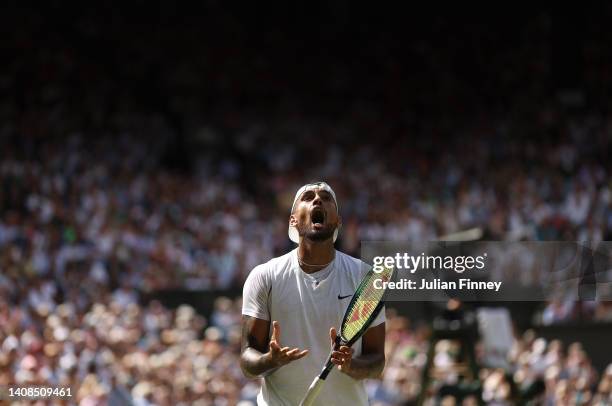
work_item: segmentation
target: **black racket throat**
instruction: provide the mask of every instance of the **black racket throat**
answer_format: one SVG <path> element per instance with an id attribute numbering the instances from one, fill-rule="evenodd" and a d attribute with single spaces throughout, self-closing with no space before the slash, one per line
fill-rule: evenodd
<path id="1" fill-rule="evenodd" d="M 340 347 L 344 345 L 348 345 L 348 343 L 344 341 L 340 335 L 337 335 L 332 349 L 329 354 L 328 361 L 319 376 L 319 379 L 324 380 L 325 380 L 328 375 L 331 371 L 335 365 L 331 360 L 334 351 L 338 351 Z"/>

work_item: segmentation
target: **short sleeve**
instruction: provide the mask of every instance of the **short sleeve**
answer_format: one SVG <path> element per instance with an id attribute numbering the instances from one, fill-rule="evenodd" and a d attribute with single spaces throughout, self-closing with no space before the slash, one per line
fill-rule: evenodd
<path id="1" fill-rule="evenodd" d="M 269 278 L 267 278 L 265 263 L 254 268 L 248 276 L 243 287 L 243 301 L 242 314 L 264 320 L 270 320 L 270 317 L 268 303 L 270 288 Z"/>

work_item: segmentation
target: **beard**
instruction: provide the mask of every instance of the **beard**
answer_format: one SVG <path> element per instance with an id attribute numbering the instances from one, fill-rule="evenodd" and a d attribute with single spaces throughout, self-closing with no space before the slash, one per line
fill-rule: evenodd
<path id="1" fill-rule="evenodd" d="M 324 228 L 316 230 L 308 227 L 308 225 L 298 226 L 297 229 L 300 236 L 314 242 L 320 242 L 332 239 L 336 226 L 329 224 L 324 227 Z"/>

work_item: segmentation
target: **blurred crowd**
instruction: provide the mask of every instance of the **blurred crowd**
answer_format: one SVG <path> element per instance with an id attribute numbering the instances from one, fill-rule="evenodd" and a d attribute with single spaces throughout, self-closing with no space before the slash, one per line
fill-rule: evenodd
<path id="1" fill-rule="evenodd" d="M 543 338 L 538 338 L 531 329 L 522 336 L 517 338 L 508 356 L 509 367 L 505 368 L 494 368 L 486 366 L 480 369 L 476 380 L 465 381 L 458 378 L 461 373 L 461 363 L 456 362 L 459 344 L 451 340 L 440 341 L 433 364 L 445 372 L 443 377 L 434 377 L 437 390 L 423 400 L 425 405 L 472 405 L 481 404 L 501 406 L 510 406 L 519 404 L 552 406 L 559 405 L 608 405 L 612 400 L 612 363 L 600 376 L 594 369 L 590 359 L 579 342 L 574 342 L 566 350 L 559 340 L 548 342 Z M 373 397 L 375 405 L 395 405 L 417 397 L 421 380 L 420 370 L 415 370 L 407 353 L 402 356 L 401 379 L 393 379 L 392 365 L 388 367 L 379 388 L 384 391 L 386 385 L 393 389 L 386 393 L 386 397 Z M 397 394 L 399 391 L 402 395 L 390 401 L 389 393 Z M 418 353 L 418 357 L 424 358 L 426 353 Z M 411 370 L 417 372 L 410 380 Z"/>
<path id="2" fill-rule="evenodd" d="M 559 240 L 597 242 L 612 240 L 612 170 L 608 154 L 612 146 L 612 124 L 605 97 L 612 88 L 612 62 L 606 54 L 611 38 L 605 19 L 610 10 L 593 13 L 575 48 L 580 59 L 580 82 L 569 80 L 577 72 L 552 70 L 558 56 L 549 47 L 557 41 L 551 15 L 537 8 L 520 24 L 474 23 L 473 33 L 459 39 L 456 19 L 432 14 L 431 21 L 391 22 L 384 28 L 330 23 L 341 11 L 333 7 L 320 28 L 326 35 L 304 38 L 304 26 L 270 14 L 254 20 L 248 7 L 238 10 L 207 0 L 190 13 L 144 4 L 81 13 L 52 2 L 35 11 L 13 5 L 0 16 L 0 41 L 7 60 L 0 72 L 0 383 L 12 382 L 69 384 L 77 386 L 81 404 L 182 404 L 230 405 L 253 400 L 258 386 L 244 381 L 237 370 L 238 304 L 222 300 L 208 322 L 187 306 L 171 311 L 155 301 L 143 304 L 141 294 L 166 289 L 237 290 L 252 267 L 292 248 L 285 232 L 293 193 L 305 181 L 326 180 L 337 192 L 343 223 L 338 248 L 358 257 L 361 240 L 425 241 L 479 226 L 488 240 Z M 610 371 L 602 376 L 598 390 L 596 374 L 575 372 L 586 365 L 582 348 L 572 345 L 565 356 L 556 341 L 543 345 L 525 340 L 516 356 L 516 383 L 535 375 L 545 377 L 547 399 L 600 399 L 611 390 Z M 389 363 L 382 382 L 367 384 L 372 398 L 392 404 L 415 397 L 427 345 L 426 331 L 408 326 L 405 318 L 389 318 Z M 542 323 L 555 323 L 580 317 L 572 298 L 559 297 L 542 311 Z M 611 320 L 610 304 L 596 301 L 585 305 L 589 319 Z M 396 29 L 410 39 L 399 50 Z M 493 371 L 484 380 L 502 379 Z M 263 31 L 260 22 L 276 22 Z M 152 12 L 146 22 L 141 7 Z"/>
<path id="3" fill-rule="evenodd" d="M 11 308 L 2 303 L 0 336 L 3 340 L 0 352 L 0 385 L 51 385 L 71 389 L 72 398 L 53 404 L 104 405 L 237 405 L 241 398 L 254 399 L 257 384 L 245 382 L 238 365 L 239 344 L 239 309 L 234 309 L 232 324 L 211 325 L 192 308 L 185 305 L 171 311 L 154 300 L 144 307 L 134 301 L 124 300 L 114 294 L 108 296 L 105 301 L 96 303 L 87 311 L 78 310 L 71 302 L 63 303 L 51 312 Z"/>
<path id="4" fill-rule="evenodd" d="M 612 402 L 612 364 L 599 376 L 593 367 L 590 358 L 580 343 L 574 342 L 565 349 L 562 343 L 557 340 L 547 341 L 536 336 L 533 331 L 529 330 L 516 341 L 509 355 L 509 359 L 512 367 L 510 374 L 498 371 L 485 371 L 483 397 L 487 400 L 493 400 L 508 388 L 504 388 L 506 380 L 512 381 L 518 391 L 525 393 L 537 386 L 537 381 L 544 381 L 544 391 L 540 397 L 543 405 L 561 405 L 565 404 L 586 405 L 604 405 Z"/>
<path id="5" fill-rule="evenodd" d="M 72 399 L 50 403 L 56 405 L 77 404 L 81 406 L 122 405 L 152 406 L 175 405 L 254 406 L 259 385 L 257 380 L 246 380 L 239 369 L 241 300 L 222 297 L 217 299 L 209 321 L 189 306 L 182 305 L 172 311 L 155 300 L 142 304 L 118 291 L 104 291 L 104 301 L 94 303 L 86 312 L 69 302 L 61 303 L 54 309 L 9 306 L 4 296 L 0 296 L 0 386 L 17 385 L 54 385 L 72 389 Z M 607 405 L 612 399 L 612 364 L 600 375 L 595 371 L 587 354 L 579 343 L 574 343 L 565 350 L 559 341 L 548 342 L 529 331 L 517 338 L 508 356 L 509 367 L 505 369 L 484 367 L 480 371 L 477 387 L 482 387 L 482 400 L 489 405 L 513 405 L 522 393 L 537 404 Z M 416 326 L 390 309 L 387 314 L 386 367 L 381 380 L 365 381 L 372 405 L 389 406 L 412 404 L 416 401 L 422 388 L 423 369 L 426 365 L 430 334 L 429 327 L 423 324 Z M 447 340 L 439 343 L 433 365 L 452 372 L 453 359 L 457 353 L 455 343 Z M 445 396 L 431 397 L 430 402 L 439 401 L 446 405 L 462 404 L 467 405 L 476 404 L 474 396 Z M 31 403 L 15 401 L 14 406 Z"/>

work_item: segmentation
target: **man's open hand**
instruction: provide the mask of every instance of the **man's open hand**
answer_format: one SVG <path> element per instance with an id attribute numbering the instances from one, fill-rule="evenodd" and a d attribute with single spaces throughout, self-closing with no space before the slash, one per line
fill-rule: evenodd
<path id="1" fill-rule="evenodd" d="M 299 348 L 281 347 L 280 340 L 280 326 L 277 321 L 273 321 L 273 330 L 269 345 L 269 350 L 266 355 L 275 367 L 279 367 L 301 358 L 308 354 L 308 350 L 300 350 Z"/>

